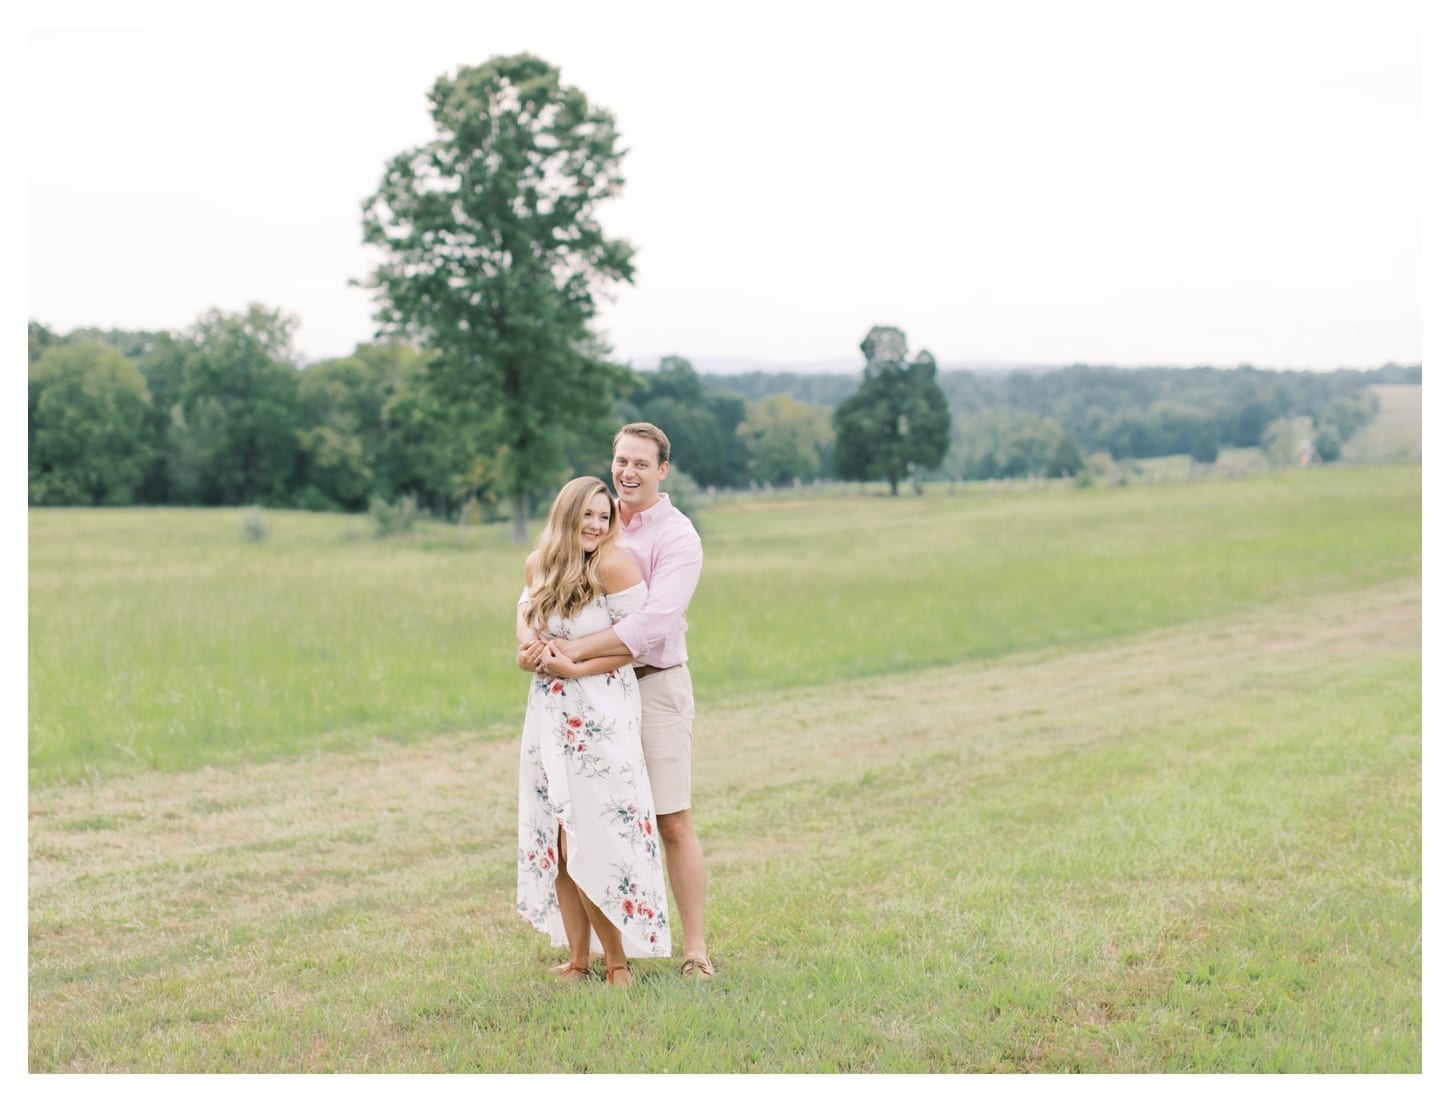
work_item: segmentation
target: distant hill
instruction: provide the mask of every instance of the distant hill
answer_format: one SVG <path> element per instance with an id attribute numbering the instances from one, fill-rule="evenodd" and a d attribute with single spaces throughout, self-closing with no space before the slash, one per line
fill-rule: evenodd
<path id="1" fill-rule="evenodd" d="M 1246 366 L 1234 369 L 1145 367 L 1131 369 L 1082 365 L 1050 369 L 985 370 L 943 365 L 937 377 L 959 431 L 964 432 L 982 416 L 1001 424 L 1046 426 L 1043 431 L 1066 432 L 1084 454 L 1106 450 L 1116 457 L 1148 457 L 1227 447 L 1258 447 L 1268 426 L 1281 417 L 1313 417 L 1317 431 L 1321 417 L 1369 418 L 1373 411 L 1365 399 L 1368 387 L 1420 383 L 1420 368 L 1390 365 L 1371 371 L 1341 369 L 1333 372 L 1263 370 Z M 860 386 L 861 371 L 766 371 L 759 368 L 745 372 L 700 374 L 706 388 L 752 402 L 783 392 L 800 401 L 834 408 Z M 1401 414 L 1397 403 L 1395 417 L 1418 427 L 1418 409 Z M 1395 454 L 1413 454 L 1417 448 L 1395 441 Z M 1365 448 L 1384 450 L 1389 444 L 1372 439 Z M 1353 427 L 1347 422 L 1339 426 L 1345 436 Z"/>
<path id="2" fill-rule="evenodd" d="M 721 357 L 683 358 L 687 360 L 709 390 L 726 392 L 752 402 L 773 394 L 785 393 L 799 401 L 833 407 L 852 394 L 859 387 L 864 363 L 861 358 L 802 361 L 771 361 Z M 1056 365 L 1013 364 L 1000 361 L 969 361 L 938 364 L 939 379 L 951 398 L 964 381 L 970 386 L 971 380 L 1002 381 L 1012 374 L 1045 375 L 1063 369 Z M 634 370 L 649 373 L 657 368 L 661 357 L 646 359 L 632 359 L 629 364 Z"/>
<path id="3" fill-rule="evenodd" d="M 823 375 L 846 375 L 858 377 L 864 365 L 862 357 L 807 360 L 800 361 L 764 360 L 724 357 L 696 357 L 684 355 L 700 376 L 737 376 L 758 374 L 794 376 Z M 1014 371 L 1039 372 L 1057 370 L 1066 365 L 1042 365 L 989 360 L 938 362 L 938 371 L 967 371 L 979 373 L 1006 373 Z M 630 366 L 638 371 L 655 370 L 663 356 L 631 357 Z"/>

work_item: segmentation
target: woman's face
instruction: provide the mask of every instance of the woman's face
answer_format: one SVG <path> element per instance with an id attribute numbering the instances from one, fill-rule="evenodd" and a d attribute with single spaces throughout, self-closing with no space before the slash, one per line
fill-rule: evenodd
<path id="1" fill-rule="evenodd" d="M 580 538 L 583 549 L 586 553 L 594 551 L 608 532 L 612 507 L 611 499 L 607 494 L 601 491 L 591 498 L 584 508 L 581 520 Z"/>

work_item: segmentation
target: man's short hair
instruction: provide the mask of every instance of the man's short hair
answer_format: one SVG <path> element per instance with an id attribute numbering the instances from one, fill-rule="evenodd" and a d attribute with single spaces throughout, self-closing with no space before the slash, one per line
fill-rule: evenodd
<path id="1" fill-rule="evenodd" d="M 613 444 L 616 448 L 621 438 L 630 435 L 651 440 L 656 443 L 659 453 L 659 461 L 662 466 L 669 461 L 670 451 L 670 441 L 663 431 L 652 423 L 644 422 L 637 422 L 624 425 L 615 436 Z"/>

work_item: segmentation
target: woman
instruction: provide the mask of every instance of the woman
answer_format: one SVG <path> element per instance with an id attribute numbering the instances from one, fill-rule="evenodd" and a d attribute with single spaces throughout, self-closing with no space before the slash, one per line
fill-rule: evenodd
<path id="1" fill-rule="evenodd" d="M 537 546 L 525 562 L 526 590 L 519 612 L 521 639 L 531 633 L 536 641 L 522 645 L 519 663 L 535 670 L 524 725 L 521 751 L 517 913 L 559 945 L 568 944 L 570 960 L 555 972 L 563 980 L 588 980 L 591 949 L 604 955 L 608 984 L 631 986 L 629 956 L 669 956 L 671 949 L 665 886 L 653 805 L 640 738 L 640 707 L 634 672 L 626 659 L 604 658 L 574 663 L 549 649 L 547 639 L 580 637 L 607 627 L 643 606 L 647 589 L 634 559 L 614 542 L 620 525 L 605 483 L 585 476 L 568 482 L 557 495 Z"/>

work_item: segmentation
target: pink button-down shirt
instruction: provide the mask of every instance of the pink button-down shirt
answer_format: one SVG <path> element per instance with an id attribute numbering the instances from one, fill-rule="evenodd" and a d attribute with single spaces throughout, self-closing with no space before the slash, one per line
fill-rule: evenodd
<path id="1" fill-rule="evenodd" d="M 670 502 L 667 494 L 660 493 L 658 502 L 635 515 L 621 529 L 617 540 L 637 561 L 649 590 L 644 608 L 629 615 L 613 626 L 616 634 L 630 650 L 636 663 L 661 667 L 680 665 L 688 660 L 685 639 L 687 626 L 685 614 L 701 574 L 703 559 L 702 544 L 692 522 Z"/>

